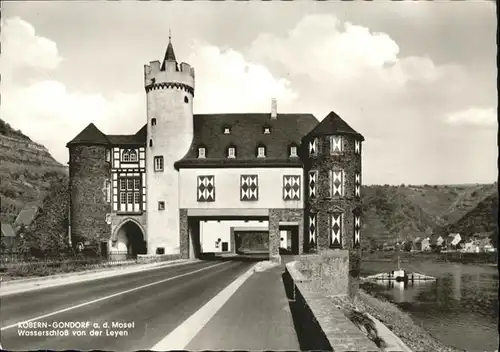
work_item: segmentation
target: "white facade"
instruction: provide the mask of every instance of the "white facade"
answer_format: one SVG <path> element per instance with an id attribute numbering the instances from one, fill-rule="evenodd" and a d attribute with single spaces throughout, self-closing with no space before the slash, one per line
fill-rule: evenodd
<path id="1" fill-rule="evenodd" d="M 205 168 L 203 169 L 181 169 L 179 173 L 180 177 L 179 190 L 179 207 L 189 209 L 201 208 L 204 209 L 234 209 L 243 208 L 264 209 L 273 208 L 302 209 L 304 202 L 304 190 L 303 168 L 254 168 L 250 169 L 240 168 Z M 198 201 L 198 176 L 213 176 L 214 184 L 214 201 L 204 202 Z M 241 191 L 242 181 L 241 177 L 246 175 L 257 176 L 257 200 L 245 201 L 241 201 Z M 283 187 L 285 187 L 284 180 L 285 176 L 294 176 L 299 178 L 299 200 L 285 200 Z"/>

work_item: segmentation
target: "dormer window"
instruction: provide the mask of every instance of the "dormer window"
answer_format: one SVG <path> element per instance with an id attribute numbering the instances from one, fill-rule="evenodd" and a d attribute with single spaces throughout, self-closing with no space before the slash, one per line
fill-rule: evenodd
<path id="1" fill-rule="evenodd" d="M 156 118 L 152 118 L 151 121 L 151 125 L 154 126 L 156 125 Z"/>
<path id="2" fill-rule="evenodd" d="M 198 158 L 203 159 L 206 157 L 206 151 L 205 147 L 199 147 L 198 150 Z"/>
<path id="3" fill-rule="evenodd" d="M 235 158 L 236 156 L 236 148 L 234 147 L 229 147 L 227 151 L 227 157 L 230 158 Z"/>
<path id="4" fill-rule="evenodd" d="M 229 126 L 225 126 L 223 130 L 223 132 L 225 135 L 229 135 L 231 132 L 231 130 Z"/>
<path id="5" fill-rule="evenodd" d="M 257 157 L 262 158 L 266 157 L 266 147 L 264 146 L 258 146 L 257 151 Z"/>
<path id="6" fill-rule="evenodd" d="M 289 152 L 289 156 L 292 157 L 298 157 L 298 155 L 297 146 L 293 145 L 291 147 L 290 145 Z"/>
<path id="7" fill-rule="evenodd" d="M 268 126 L 264 126 L 263 129 L 263 134 L 270 134 L 271 132 L 271 128 Z"/>

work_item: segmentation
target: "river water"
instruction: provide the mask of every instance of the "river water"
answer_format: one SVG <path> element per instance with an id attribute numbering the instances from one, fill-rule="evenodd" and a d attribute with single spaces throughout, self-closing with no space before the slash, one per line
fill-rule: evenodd
<path id="1" fill-rule="evenodd" d="M 403 310 L 410 314 L 415 321 L 420 324 L 431 334 L 445 344 L 469 351 L 493 351 L 498 350 L 499 343 L 498 334 L 498 300 L 499 278 L 497 266 L 451 263 L 419 262 L 401 263 L 401 267 L 408 271 L 416 272 L 437 277 L 436 281 L 411 284 L 391 283 L 363 284 L 362 287 L 373 294 L 384 297 L 396 304 Z M 363 261 L 361 275 L 365 276 L 397 269 L 397 263 L 367 261 Z"/>

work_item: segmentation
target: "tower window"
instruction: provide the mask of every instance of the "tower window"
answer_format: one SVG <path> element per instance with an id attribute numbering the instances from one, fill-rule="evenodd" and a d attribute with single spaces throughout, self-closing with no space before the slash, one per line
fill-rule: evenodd
<path id="1" fill-rule="evenodd" d="M 236 148 L 234 147 L 229 147 L 228 150 L 227 157 L 230 158 L 235 158 L 236 156 Z"/>
<path id="2" fill-rule="evenodd" d="M 165 210 L 165 202 L 163 201 L 159 201 L 158 204 L 158 210 Z"/>
<path id="3" fill-rule="evenodd" d="M 264 126 L 263 131 L 264 134 L 270 134 L 271 132 L 271 128 L 268 126 Z"/>
<path id="4" fill-rule="evenodd" d="M 342 153 L 343 151 L 343 140 L 342 136 L 330 136 L 330 153 L 333 154 Z"/>
<path id="5" fill-rule="evenodd" d="M 151 138 L 149 141 L 149 146 L 152 147 L 153 147 L 153 141 Z"/>
<path id="6" fill-rule="evenodd" d="M 156 125 L 156 118 L 152 118 L 151 121 L 151 125 L 154 126 Z"/>
<path id="7" fill-rule="evenodd" d="M 189 101 L 188 97 L 186 95 L 184 98 L 184 102 L 187 104 Z"/>
<path id="8" fill-rule="evenodd" d="M 125 162 L 136 162 L 137 160 L 137 152 L 134 150 L 124 150 L 122 154 L 122 161 Z"/>
<path id="9" fill-rule="evenodd" d="M 206 151 L 204 147 L 199 147 L 198 150 L 198 158 L 202 159 L 206 157 Z"/>
<path id="10" fill-rule="evenodd" d="M 262 158 L 266 156 L 266 148 L 263 146 L 259 146 L 257 149 L 257 157 Z"/>
<path id="11" fill-rule="evenodd" d="M 163 171 L 164 167 L 164 161 L 163 156 L 155 156 L 154 159 L 154 170 L 157 171 Z"/>
<path id="12" fill-rule="evenodd" d="M 226 136 L 227 135 L 231 133 L 230 128 L 229 126 L 225 126 L 223 130 L 223 132 Z"/>
<path id="13" fill-rule="evenodd" d="M 297 146 L 291 146 L 289 150 L 289 156 L 292 157 L 297 157 L 298 155 L 297 150 Z"/>

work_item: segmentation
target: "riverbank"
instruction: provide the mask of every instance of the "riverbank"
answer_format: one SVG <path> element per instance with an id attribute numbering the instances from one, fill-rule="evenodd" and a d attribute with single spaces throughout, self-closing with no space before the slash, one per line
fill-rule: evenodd
<path id="1" fill-rule="evenodd" d="M 414 351 L 458 352 L 465 351 L 444 344 L 435 338 L 422 327 L 415 322 L 409 315 L 401 310 L 395 305 L 387 301 L 372 296 L 360 288 L 354 300 L 338 297 L 331 297 L 334 303 L 341 306 L 346 309 L 357 310 L 361 312 L 370 314 L 386 326 L 410 348 Z"/>
<path id="2" fill-rule="evenodd" d="M 394 251 L 380 251 L 372 252 L 364 251 L 362 254 L 363 261 L 371 261 L 394 262 L 396 264 L 399 256 L 401 264 L 413 261 L 449 262 L 465 264 L 480 264 L 497 265 L 498 261 L 498 253 L 496 252 L 467 253 L 457 252 L 442 252 L 438 253 L 432 252 L 416 252 Z"/>

